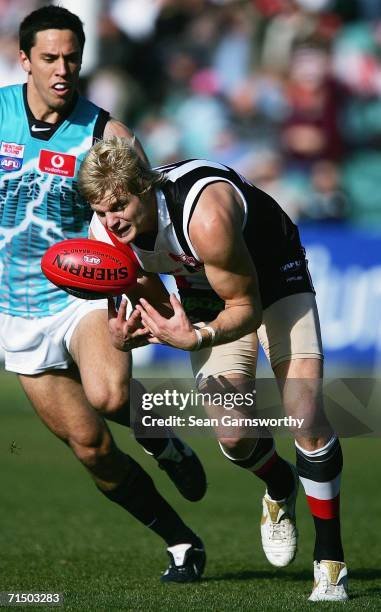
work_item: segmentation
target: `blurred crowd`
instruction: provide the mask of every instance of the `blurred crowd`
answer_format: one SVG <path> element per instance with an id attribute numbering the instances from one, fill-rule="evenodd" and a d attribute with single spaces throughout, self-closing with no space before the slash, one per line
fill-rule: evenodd
<path id="1" fill-rule="evenodd" d="M 381 0 L 100 0 L 97 68 L 83 79 L 81 86 L 87 96 L 134 129 L 143 143 L 152 164 L 157 165 L 192 157 L 202 157 L 229 164 L 277 199 L 295 221 L 348 222 L 381 229 L 381 22 Z M 24 80 L 17 63 L 17 29 L 21 18 L 36 6 L 47 3 L 31 0 L 0 0 L 0 86 Z"/>

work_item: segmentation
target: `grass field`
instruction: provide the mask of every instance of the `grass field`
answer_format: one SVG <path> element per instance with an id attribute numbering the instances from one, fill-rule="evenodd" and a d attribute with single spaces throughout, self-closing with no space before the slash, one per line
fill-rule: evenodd
<path id="1" fill-rule="evenodd" d="M 255 478 L 224 461 L 213 440 L 191 440 L 207 468 L 209 488 L 206 498 L 197 505 L 184 501 L 152 460 L 146 456 L 131 438 L 129 431 L 118 427 L 113 428 L 118 443 L 148 469 L 160 489 L 204 540 L 207 549 L 208 561 L 204 579 L 197 585 L 161 585 L 158 578 L 167 565 L 165 549 L 160 539 L 142 527 L 119 508 L 99 495 L 87 475 L 64 446 L 51 435 L 33 414 L 12 376 L 0 372 L 1 403 L 0 408 L 1 521 L 0 528 L 0 591 L 38 591 L 63 592 L 65 596 L 64 610 L 84 611 L 102 610 L 161 611 L 233 611 L 320 610 L 336 610 L 339 604 L 308 604 L 307 599 L 311 589 L 312 575 L 311 553 L 313 544 L 312 524 L 302 490 L 298 502 L 298 522 L 300 533 L 300 547 L 296 561 L 287 569 L 278 571 L 268 565 L 261 550 L 258 525 L 263 487 Z M 350 573 L 351 601 L 344 606 L 346 610 L 381 610 L 381 537 L 379 527 L 381 513 L 380 476 L 380 440 L 363 439 L 343 441 L 345 464 L 342 498 L 344 541 Z M 286 457 L 294 459 L 292 441 L 283 439 L 278 446 Z"/>

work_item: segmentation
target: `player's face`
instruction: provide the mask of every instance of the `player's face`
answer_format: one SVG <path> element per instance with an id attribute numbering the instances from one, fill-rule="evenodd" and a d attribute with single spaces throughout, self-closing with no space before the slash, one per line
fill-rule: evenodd
<path id="1" fill-rule="evenodd" d="M 111 196 L 107 196 L 101 201 L 93 205 L 92 208 L 97 214 L 103 225 L 110 231 L 114 233 L 121 242 L 127 244 L 133 241 L 138 235 L 155 231 L 157 226 L 157 219 L 155 194 L 153 193 L 143 198 L 130 194 L 125 194 L 119 197 Z"/>
<path id="2" fill-rule="evenodd" d="M 71 102 L 76 91 L 81 63 L 81 50 L 76 35 L 70 30 L 49 29 L 37 33 L 35 37 L 35 44 L 31 49 L 29 59 L 24 51 L 20 50 L 20 59 L 22 67 L 28 74 L 28 101 L 32 111 L 37 119 L 55 120 L 54 113 L 61 114 Z"/>

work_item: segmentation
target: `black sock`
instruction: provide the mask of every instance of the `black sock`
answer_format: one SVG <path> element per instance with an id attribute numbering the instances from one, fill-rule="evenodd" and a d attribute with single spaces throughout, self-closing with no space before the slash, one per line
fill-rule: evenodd
<path id="1" fill-rule="evenodd" d="M 286 498 L 291 494 L 295 487 L 295 479 L 290 465 L 276 453 L 273 438 L 259 438 L 250 456 L 243 460 L 238 460 L 230 459 L 233 463 L 250 471 L 266 483 L 268 494 L 273 500 L 281 500 Z"/>
<path id="2" fill-rule="evenodd" d="M 144 402 L 143 399 L 146 392 L 145 388 L 137 379 L 131 379 L 130 386 L 130 400 L 128 409 L 130 425 L 132 428 L 136 441 L 149 453 L 156 457 L 162 453 L 168 444 L 168 438 L 174 436 L 173 432 L 168 427 L 158 427 L 153 430 L 144 426 L 142 422 L 143 416 L 146 414 L 143 409 Z M 159 415 L 152 410 L 150 413 L 152 417 L 159 417 Z M 151 437 L 153 432 L 153 437 Z"/>
<path id="3" fill-rule="evenodd" d="M 138 520 L 164 539 L 169 547 L 182 543 L 199 544 L 199 538 L 185 524 L 175 511 L 158 492 L 150 476 L 129 456 L 130 467 L 125 480 L 115 489 L 111 491 L 105 491 L 99 489 L 108 499 L 120 505 Z"/>
<path id="4" fill-rule="evenodd" d="M 262 475 L 259 474 L 255 471 L 254 473 L 266 483 L 268 494 L 273 500 L 281 500 L 287 498 L 295 490 L 295 479 L 289 464 L 282 458 L 276 454 L 275 461 L 269 470 Z"/>
<path id="5" fill-rule="evenodd" d="M 322 519 L 315 516 L 313 518 L 315 526 L 316 535 L 314 551 L 314 560 L 318 561 L 325 560 L 344 561 L 344 554 L 341 540 L 340 525 L 340 519 L 336 517 L 331 519 Z"/>
<path id="6" fill-rule="evenodd" d="M 158 457 L 164 450 L 168 444 L 169 439 L 165 437 L 157 438 L 149 438 L 139 437 L 135 436 L 136 441 L 147 451 L 155 457 Z"/>
<path id="7" fill-rule="evenodd" d="M 296 463 L 299 475 L 306 494 L 307 500 L 315 525 L 315 537 L 314 560 L 318 561 L 325 560 L 344 561 L 340 529 L 340 479 L 343 463 L 343 458 L 340 443 L 336 436 L 332 437 L 325 446 L 314 451 L 307 451 L 296 442 Z"/>

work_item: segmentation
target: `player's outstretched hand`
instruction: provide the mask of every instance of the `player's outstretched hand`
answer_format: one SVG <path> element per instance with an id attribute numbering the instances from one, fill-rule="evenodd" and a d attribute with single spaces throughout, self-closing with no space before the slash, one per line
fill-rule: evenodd
<path id="1" fill-rule="evenodd" d="M 127 300 L 123 298 L 117 312 L 113 298 L 108 298 L 108 322 L 111 341 L 114 347 L 122 351 L 128 351 L 146 345 L 151 334 L 148 328 L 144 327 L 141 317 L 140 312 L 136 310 L 133 311 L 128 319 L 126 319 L 127 309 Z"/>
<path id="2" fill-rule="evenodd" d="M 163 317 L 151 304 L 141 297 L 136 307 L 141 316 L 141 321 L 145 329 L 148 329 L 151 335 L 147 341 L 152 344 L 165 344 L 180 349 L 189 351 L 194 349 L 197 344 L 197 335 L 181 304 L 175 295 L 171 293 L 170 298 L 170 302 L 174 312 L 173 316 L 169 318 Z"/>

